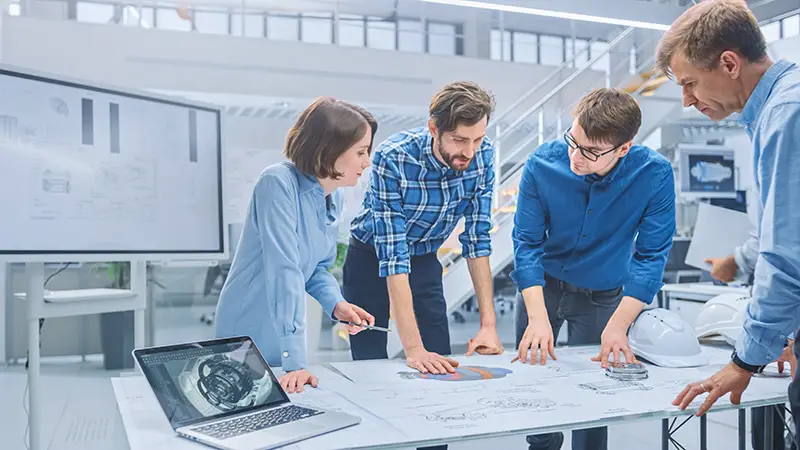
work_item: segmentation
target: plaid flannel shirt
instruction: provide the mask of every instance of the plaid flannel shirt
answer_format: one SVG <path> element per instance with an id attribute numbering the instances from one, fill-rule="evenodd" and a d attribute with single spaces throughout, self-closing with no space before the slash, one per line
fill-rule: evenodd
<path id="1" fill-rule="evenodd" d="M 379 277 L 410 272 L 410 256 L 435 252 L 452 233 L 461 217 L 465 217 L 465 230 L 459 236 L 464 258 L 474 258 L 491 255 L 491 206 L 494 181 L 494 148 L 488 138 L 484 139 L 468 169 L 459 173 L 437 160 L 432 152 L 432 137 L 427 127 L 421 127 L 393 135 L 379 145 L 373 155 L 369 182 L 360 213 L 352 220 L 351 236 L 364 243 L 374 245 L 379 262 Z"/>

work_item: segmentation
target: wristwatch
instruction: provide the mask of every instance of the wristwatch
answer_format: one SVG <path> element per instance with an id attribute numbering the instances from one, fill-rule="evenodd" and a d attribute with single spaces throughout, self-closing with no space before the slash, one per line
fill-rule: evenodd
<path id="1" fill-rule="evenodd" d="M 767 365 L 760 365 L 762 366 L 748 364 L 739 358 L 735 350 L 734 350 L 732 354 L 732 362 L 736 365 L 742 369 L 754 374 L 758 374 L 762 373 L 766 366 Z"/>

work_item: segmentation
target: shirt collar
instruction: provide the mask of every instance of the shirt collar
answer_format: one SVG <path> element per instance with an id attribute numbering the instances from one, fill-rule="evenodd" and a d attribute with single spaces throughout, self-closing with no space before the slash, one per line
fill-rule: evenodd
<path id="1" fill-rule="evenodd" d="M 423 154 L 426 161 L 431 168 L 440 172 L 444 173 L 451 169 L 449 166 L 443 163 L 437 159 L 433 151 L 433 137 L 430 132 L 430 131 L 427 127 L 424 132 L 424 141 L 422 149 Z"/>
<path id="2" fill-rule="evenodd" d="M 623 157 L 619 159 L 615 166 L 609 173 L 602 177 L 594 173 L 584 176 L 584 180 L 588 182 L 593 183 L 597 182 L 599 185 L 604 186 L 609 184 L 616 178 L 625 162 L 626 158 L 624 155 Z"/>
<path id="3" fill-rule="evenodd" d="M 758 118 L 775 84 L 781 76 L 784 73 L 795 65 L 792 61 L 779 60 L 770 67 L 764 74 L 759 81 L 756 87 L 746 102 L 738 120 L 739 124 L 749 128 Z"/>
<path id="4" fill-rule="evenodd" d="M 286 162 L 292 169 L 297 175 L 298 183 L 299 193 L 302 194 L 306 192 L 313 191 L 321 195 L 324 195 L 324 190 L 318 179 L 314 176 L 306 174 L 299 170 L 294 164 L 290 162 Z"/>

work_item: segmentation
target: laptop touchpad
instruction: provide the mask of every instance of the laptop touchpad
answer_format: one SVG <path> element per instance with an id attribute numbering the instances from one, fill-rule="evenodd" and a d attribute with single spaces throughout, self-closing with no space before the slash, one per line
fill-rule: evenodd
<path id="1" fill-rule="evenodd" d="M 268 431 L 269 433 L 284 437 L 293 437 L 299 435 L 306 435 L 310 433 L 313 433 L 324 428 L 323 426 L 315 424 L 310 421 L 303 421 L 276 427 Z"/>

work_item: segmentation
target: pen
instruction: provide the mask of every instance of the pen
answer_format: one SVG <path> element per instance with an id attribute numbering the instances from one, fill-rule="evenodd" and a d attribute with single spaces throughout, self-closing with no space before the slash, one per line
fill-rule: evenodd
<path id="1" fill-rule="evenodd" d="M 368 323 L 356 324 L 357 323 L 347 321 L 339 320 L 339 323 L 342 323 L 347 325 L 356 326 L 360 326 L 369 330 L 379 331 L 386 332 L 391 332 L 391 329 L 377 326 L 373 326 L 366 324 Z"/>
<path id="2" fill-rule="evenodd" d="M 520 358 L 518 356 L 514 358 L 513 358 L 511 362 L 512 363 L 519 361 Z"/>

